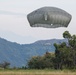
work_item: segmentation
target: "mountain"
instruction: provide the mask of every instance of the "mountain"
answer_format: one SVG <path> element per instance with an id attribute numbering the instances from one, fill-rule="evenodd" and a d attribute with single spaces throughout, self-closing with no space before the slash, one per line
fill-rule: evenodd
<path id="1" fill-rule="evenodd" d="M 0 63 L 6 61 L 10 63 L 11 64 L 10 67 L 21 67 L 26 65 L 29 59 L 33 56 L 43 55 L 46 51 L 50 52 L 54 52 L 55 51 L 55 47 L 53 45 L 54 43 L 58 43 L 59 44 L 63 42 L 69 43 L 68 42 L 66 39 L 58 39 L 44 40 L 37 41 L 31 44 L 20 44 L 13 42 L 8 41 L 2 38 L 0 38 Z"/>

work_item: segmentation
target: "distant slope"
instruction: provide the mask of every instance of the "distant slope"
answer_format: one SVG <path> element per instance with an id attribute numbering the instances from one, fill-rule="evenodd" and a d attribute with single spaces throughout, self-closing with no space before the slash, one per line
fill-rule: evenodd
<path id="1" fill-rule="evenodd" d="M 11 42 L 4 39 L 0 38 L 0 62 L 1 62 L 5 61 L 10 62 L 11 66 L 12 67 L 16 66 L 17 67 L 21 67 L 27 64 L 28 61 L 32 56 L 43 55 L 46 51 L 53 52 L 55 51 L 55 49 L 53 45 L 55 43 L 59 43 L 59 44 L 63 42 L 67 42 L 67 40 L 63 39 L 59 40 L 61 39 L 57 39 L 45 40 L 36 41 L 35 43 L 29 44 L 22 44 L 22 45 L 17 43 Z"/>
<path id="2" fill-rule="evenodd" d="M 69 43 L 68 42 L 68 40 L 66 39 L 52 39 L 48 40 L 40 40 L 35 42 L 35 44 L 44 44 L 42 45 L 47 44 L 45 45 L 49 44 L 47 45 L 53 45 L 54 43 L 61 44 L 63 42 Z"/>

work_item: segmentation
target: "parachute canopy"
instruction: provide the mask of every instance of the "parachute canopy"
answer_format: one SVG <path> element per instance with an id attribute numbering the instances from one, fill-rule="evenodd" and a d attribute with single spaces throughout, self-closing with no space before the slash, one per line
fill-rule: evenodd
<path id="1" fill-rule="evenodd" d="M 43 7 L 41 8 L 36 10 L 27 15 L 27 18 L 29 22 L 31 27 L 39 27 L 52 28 L 63 27 L 67 27 L 71 20 L 72 16 L 70 14 L 63 10 L 59 8 L 53 7 Z"/>

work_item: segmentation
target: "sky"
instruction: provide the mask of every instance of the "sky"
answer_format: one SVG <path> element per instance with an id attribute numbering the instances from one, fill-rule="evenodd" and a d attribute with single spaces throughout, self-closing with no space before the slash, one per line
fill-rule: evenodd
<path id="1" fill-rule="evenodd" d="M 26 44 L 36 42 L 34 41 L 40 40 L 55 39 L 55 38 L 57 39 L 61 39 L 63 38 L 62 33 L 63 35 L 63 32 L 67 30 L 68 31 L 73 35 L 74 34 L 76 34 L 76 21 L 75 23 L 76 19 L 76 0 L 0 0 L 0 37 L 6 39 L 10 41 L 15 42 L 22 44 Z M 44 7 L 46 6 L 55 7 L 56 7 L 60 8 L 66 11 L 72 15 L 72 19 L 70 23 L 67 28 L 62 27 L 58 28 L 49 28 L 35 27 L 31 28 L 33 27 L 30 27 L 30 25 L 27 19 L 27 14 L 28 14 L 33 11 L 39 8 Z"/>

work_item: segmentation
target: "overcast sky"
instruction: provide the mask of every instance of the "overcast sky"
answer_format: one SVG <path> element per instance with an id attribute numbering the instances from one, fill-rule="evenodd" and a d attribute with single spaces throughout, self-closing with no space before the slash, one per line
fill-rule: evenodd
<path id="1" fill-rule="evenodd" d="M 0 37 L 7 39 L 7 40 L 19 43 L 31 43 L 37 40 L 53 39 L 55 38 L 60 39 L 62 39 L 62 35 L 64 31 L 68 30 L 71 34 L 76 34 L 76 21 L 75 23 L 76 19 L 76 0 L 0 0 Z M 66 11 L 72 15 L 72 19 L 68 27 L 66 28 L 42 28 L 43 27 L 38 28 L 34 28 L 30 27 L 29 23 L 27 19 L 27 14 L 28 14 L 33 11 L 39 8 L 44 7 L 44 6 L 48 6 L 57 7 L 62 9 Z"/>

